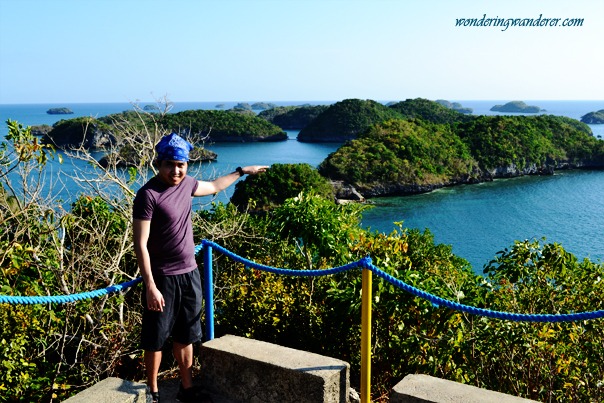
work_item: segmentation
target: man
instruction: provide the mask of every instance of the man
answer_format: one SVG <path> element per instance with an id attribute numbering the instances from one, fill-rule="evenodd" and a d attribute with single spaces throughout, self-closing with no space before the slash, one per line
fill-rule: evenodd
<path id="1" fill-rule="evenodd" d="M 171 335 L 173 343 L 173 353 L 178 365 L 181 379 L 177 399 L 182 402 L 210 400 L 205 396 L 201 396 L 192 381 L 193 343 L 200 341 L 202 336 L 200 319 L 201 309 L 202 289 L 199 271 L 195 262 L 193 232 L 191 219 L 192 197 L 210 195 L 224 190 L 245 174 L 256 174 L 266 171 L 267 166 L 253 166 L 239 167 L 233 172 L 212 181 L 199 181 L 187 175 L 189 153 L 193 146 L 177 134 L 173 133 L 163 137 L 156 147 L 158 173 L 137 192 L 133 207 L 133 239 L 138 265 L 142 273 L 144 288 L 142 297 L 144 310 L 143 314 L 141 344 L 143 349 L 148 385 L 155 403 L 160 403 L 157 379 L 162 356 L 162 348 Z"/>

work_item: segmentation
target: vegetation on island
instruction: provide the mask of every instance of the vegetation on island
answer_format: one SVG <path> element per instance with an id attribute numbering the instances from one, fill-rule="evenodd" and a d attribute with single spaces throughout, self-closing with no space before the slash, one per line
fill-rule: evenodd
<path id="1" fill-rule="evenodd" d="M 520 169 L 535 167 L 541 169 L 556 168 L 568 165 L 572 166 L 599 167 L 603 166 L 604 160 L 604 143 L 593 136 L 590 128 L 577 120 L 565 117 L 548 115 L 538 116 L 481 116 L 458 126 L 458 134 L 469 147 L 473 156 L 479 163 L 482 169 L 492 171 L 498 168 L 514 166 Z"/>
<path id="2" fill-rule="evenodd" d="M 409 119 L 421 119 L 429 122 L 442 124 L 446 123 L 449 124 L 466 120 L 472 118 L 460 112 L 441 104 L 441 103 L 421 98 L 414 99 L 408 99 L 404 101 L 392 104 L 388 107 L 390 108 L 398 113 L 400 118 Z"/>
<path id="3" fill-rule="evenodd" d="M 427 121 L 437 123 L 452 123 L 465 120 L 465 115 L 455 110 L 436 102 L 420 98 L 393 103 L 389 103 L 387 106 L 372 100 L 348 99 L 331 105 L 321 112 L 298 133 L 298 140 L 308 142 L 343 142 L 354 139 L 361 133 L 368 129 L 373 125 L 392 119 L 407 119 L 420 118 Z"/>
<path id="4" fill-rule="evenodd" d="M 521 101 L 512 101 L 502 105 L 495 105 L 490 109 L 491 111 L 513 113 L 539 113 L 544 111 L 540 107 L 536 106 L 528 106 L 525 102 Z"/>
<path id="5" fill-rule="evenodd" d="M 604 124 L 604 109 L 601 109 L 601 110 L 590 112 L 586 114 L 581 117 L 581 122 L 588 124 Z"/>
<path id="6" fill-rule="evenodd" d="M 73 114 L 74 112 L 70 109 L 66 107 L 55 107 L 57 108 L 52 108 L 48 109 L 46 113 L 49 114 Z"/>
<path id="7" fill-rule="evenodd" d="M 533 174 L 552 173 L 555 168 L 584 167 L 600 168 L 604 166 L 604 143 L 591 135 L 591 130 L 585 124 L 570 118 L 547 115 L 535 116 L 487 116 L 467 117 L 452 124 L 435 124 L 420 119 L 410 120 L 394 119 L 373 126 L 353 140 L 345 144 L 321 163 L 319 170 L 324 176 L 350 183 L 365 197 L 419 193 L 450 185 L 488 181 L 494 178 Z"/>
<path id="8" fill-rule="evenodd" d="M 319 167 L 321 174 L 332 179 L 345 181 L 351 184 L 366 197 L 379 195 L 415 193 L 431 190 L 435 187 L 447 185 L 457 181 L 465 183 L 479 180 L 478 163 L 472 157 L 467 145 L 458 137 L 448 125 L 440 125 L 419 120 L 394 119 L 373 126 L 355 140 L 350 141 L 328 156 Z"/>
<path id="9" fill-rule="evenodd" d="M 307 105 L 303 106 L 296 106 L 276 107 L 262 111 L 258 115 L 258 117 L 262 118 L 275 125 L 280 127 L 285 130 L 299 130 L 304 128 L 320 114 L 325 111 L 328 107 L 327 105 L 318 105 L 314 106 Z"/>
<path id="10" fill-rule="evenodd" d="M 250 115 L 228 111 L 214 110 L 189 110 L 162 116 L 160 123 L 163 128 L 195 138 L 205 138 L 211 142 L 239 142 L 262 141 L 279 141 L 287 139 L 287 135 L 278 127 L 258 117 L 254 114 Z"/>
<path id="11" fill-rule="evenodd" d="M 45 143 L 52 144 L 62 149 L 84 146 L 84 148 L 99 149 L 107 148 L 115 144 L 123 135 L 119 133 L 124 125 L 141 128 L 147 125 L 159 125 L 163 130 L 176 132 L 196 143 L 209 142 L 232 142 L 277 141 L 284 140 L 288 137 L 280 128 L 258 117 L 254 114 L 248 115 L 230 111 L 206 110 L 189 110 L 176 113 L 151 113 L 140 110 L 134 110 L 110 115 L 99 118 L 85 117 L 62 120 L 53 125 L 52 129 L 44 138 Z"/>
<path id="12" fill-rule="evenodd" d="M 245 110 L 249 111 L 256 110 L 263 110 L 270 109 L 276 107 L 277 107 L 277 105 L 273 103 L 261 102 L 256 102 L 252 104 L 250 104 L 246 102 L 241 102 L 236 104 L 233 108 L 233 110 Z M 224 106 L 224 103 L 220 105 Z"/>
<path id="13" fill-rule="evenodd" d="M 105 166 L 109 160 L 116 161 L 121 167 L 130 167 L 138 165 L 139 152 L 131 146 L 133 131 L 139 131 L 151 126 L 166 132 L 177 132 L 189 140 L 195 146 L 190 159 L 195 162 L 211 161 L 217 158 L 216 153 L 203 148 L 206 143 L 215 142 L 282 141 L 288 136 L 278 127 L 258 117 L 251 111 L 251 116 L 232 111 L 216 111 L 194 110 L 170 114 L 167 109 L 163 111 L 158 108 L 151 112 L 139 109 L 108 115 L 100 118 L 82 117 L 60 121 L 54 124 L 50 130 L 39 130 L 43 144 L 49 144 L 64 150 L 105 150 L 107 154 L 98 161 Z M 135 140 L 134 144 L 139 147 Z"/>
<path id="14" fill-rule="evenodd" d="M 277 105 L 273 103 L 261 102 L 256 102 L 251 105 L 251 109 L 254 110 L 264 110 L 273 108 L 277 107 Z"/>
<path id="15" fill-rule="evenodd" d="M 80 147 L 93 150 L 108 148 L 116 142 L 114 131 L 110 125 L 98 119 L 90 117 L 80 117 L 72 119 L 61 120 L 53 125 L 51 130 L 43 135 L 42 140 L 43 144 L 51 144 L 59 149 L 76 148 Z"/>
<path id="16" fill-rule="evenodd" d="M 348 99 L 331 105 L 300 131 L 297 137 L 299 141 L 308 142 L 342 142 L 356 138 L 358 134 L 367 129 L 372 125 L 391 118 L 400 117 L 397 113 L 384 105 L 372 100 Z"/>
<path id="17" fill-rule="evenodd" d="M 148 104 L 143 107 L 144 112 L 145 111 L 152 112 L 159 112 L 160 110 L 159 106 L 152 104 Z"/>
<path id="18" fill-rule="evenodd" d="M 460 103 L 456 102 L 452 102 L 445 100 L 440 99 L 435 101 L 436 102 L 448 108 L 464 114 L 472 114 L 473 112 L 473 108 L 463 107 Z"/>

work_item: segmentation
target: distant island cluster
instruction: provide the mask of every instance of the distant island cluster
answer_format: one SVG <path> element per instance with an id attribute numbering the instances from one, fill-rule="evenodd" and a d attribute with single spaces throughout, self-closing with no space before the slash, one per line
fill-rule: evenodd
<path id="1" fill-rule="evenodd" d="M 522 101 L 511 101 L 501 105 L 495 105 L 489 109 L 491 111 L 505 113 L 534 114 L 548 112 L 539 106 L 529 105 Z M 268 102 L 256 102 L 251 104 L 246 102 L 240 102 L 231 109 L 237 111 L 262 111 L 272 109 L 279 108 L 276 104 Z M 580 118 L 581 122 L 588 124 L 604 124 L 604 109 L 590 112 Z M 438 99 L 435 102 L 448 108 L 463 114 L 473 114 L 472 108 L 463 107 L 459 102 L 451 102 L 446 100 Z M 46 114 L 74 114 L 72 110 L 66 107 L 49 108 Z M 143 106 L 143 110 L 149 112 L 159 112 L 158 106 L 150 104 Z M 223 102 L 215 105 L 215 109 L 224 109 L 226 106 Z M 390 102 L 385 106 L 392 106 L 397 102 Z M 307 107 L 312 106 L 309 104 L 305 104 L 298 107 Z"/>
<path id="2" fill-rule="evenodd" d="M 193 163 L 216 160 L 217 154 L 205 148 L 205 144 L 224 142 L 269 142 L 289 140 L 285 130 L 298 130 L 297 141 L 313 143 L 341 143 L 340 148 L 319 165 L 318 172 L 333 183 L 344 184 L 335 193 L 338 200 L 350 198 L 343 193 L 359 195 L 358 199 L 382 196 L 424 193 L 441 187 L 490 181 L 494 179 L 526 175 L 548 175 L 559 169 L 577 168 L 604 169 L 604 142 L 596 138 L 588 124 L 604 123 L 604 110 L 588 113 L 581 120 L 545 114 L 543 108 L 518 101 L 493 106 L 494 115 L 473 115 L 473 110 L 455 102 L 417 98 L 398 102 L 383 103 L 372 100 L 348 99 L 328 105 L 277 106 L 271 103 L 239 103 L 227 110 L 223 104 L 216 105 L 216 109 L 199 109 L 161 114 L 158 108 L 143 106 L 137 111 L 127 111 L 98 118 L 82 117 L 62 120 L 42 130 L 36 127 L 31 130 L 42 137 L 42 143 L 51 144 L 60 149 L 84 148 L 111 151 L 98 162 L 104 166 L 115 163 L 119 166 L 136 166 L 139 162 L 129 148 L 125 146 L 121 128 L 124 124 L 158 126 L 165 132 L 174 131 L 189 139 L 196 146 L 191 155 Z M 55 108 L 54 113 L 70 113 L 62 108 Z"/>

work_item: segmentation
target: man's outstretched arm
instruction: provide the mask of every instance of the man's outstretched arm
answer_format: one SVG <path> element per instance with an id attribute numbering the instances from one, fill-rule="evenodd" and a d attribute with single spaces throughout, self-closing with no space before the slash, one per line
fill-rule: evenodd
<path id="1" fill-rule="evenodd" d="M 198 187 L 193 196 L 206 196 L 214 194 L 226 189 L 242 176 L 246 174 L 255 175 L 262 172 L 264 172 L 270 167 L 262 165 L 256 165 L 252 166 L 248 166 L 240 168 L 233 172 L 218 178 L 212 181 L 198 181 Z"/>

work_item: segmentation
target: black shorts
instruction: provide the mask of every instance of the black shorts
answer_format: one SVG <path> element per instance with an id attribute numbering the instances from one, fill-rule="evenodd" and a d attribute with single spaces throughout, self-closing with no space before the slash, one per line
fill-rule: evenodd
<path id="1" fill-rule="evenodd" d="M 154 275 L 154 280 L 158 289 L 163 295 L 165 302 L 163 312 L 147 310 L 146 293 L 146 285 L 143 289 L 142 295 L 143 311 L 141 339 L 141 346 L 144 351 L 161 351 L 171 335 L 174 341 L 186 345 L 198 342 L 202 339 L 202 329 L 200 320 L 202 305 L 202 289 L 199 269 L 184 274 L 168 276 Z"/>

